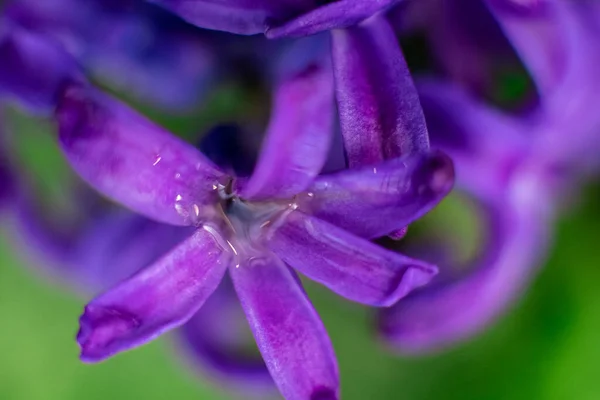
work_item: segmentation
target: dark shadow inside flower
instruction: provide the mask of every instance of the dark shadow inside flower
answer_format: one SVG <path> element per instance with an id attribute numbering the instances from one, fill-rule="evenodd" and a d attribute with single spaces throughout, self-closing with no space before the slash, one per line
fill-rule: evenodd
<path id="1" fill-rule="evenodd" d="M 390 19 L 395 22 L 395 27 L 407 56 L 407 61 L 413 74 L 432 74 L 449 79 L 465 87 L 473 94 L 500 108 L 520 112 L 526 112 L 539 103 L 539 96 L 531 75 L 506 36 L 498 22 L 490 12 L 484 2 L 479 0 L 423 0 L 402 3 L 390 11 Z"/>

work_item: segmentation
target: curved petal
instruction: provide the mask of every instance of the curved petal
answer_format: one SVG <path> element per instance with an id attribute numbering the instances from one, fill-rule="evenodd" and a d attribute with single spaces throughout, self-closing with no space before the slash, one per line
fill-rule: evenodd
<path id="1" fill-rule="evenodd" d="M 600 148 L 600 116 L 596 111 L 596 105 L 600 100 L 600 75 L 597 67 L 600 62 L 600 46 L 597 41 L 600 36 L 600 5 L 594 0 L 584 0 L 577 2 L 558 2 L 556 17 L 561 23 L 561 45 L 564 49 L 565 69 L 560 81 L 556 85 L 554 92 L 546 98 L 545 107 L 540 116 L 540 131 L 537 156 L 547 157 L 558 169 L 584 174 L 596 172 L 600 165 L 597 155 Z"/>
<path id="2" fill-rule="evenodd" d="M 207 375 L 220 383 L 229 390 L 233 389 L 237 392 L 244 393 L 245 398 L 264 398 L 268 393 L 276 390 L 270 374 L 262 358 L 257 352 L 256 357 L 248 353 L 246 341 L 254 341 L 241 306 L 236 296 L 230 279 L 225 278 L 217 290 L 207 301 L 199 311 L 184 325 L 174 332 L 176 347 L 182 358 L 188 361 L 203 375 Z"/>
<path id="3" fill-rule="evenodd" d="M 333 291 L 353 301 L 376 306 L 390 306 L 416 288 L 426 284 L 437 272 L 436 268 L 425 263 L 385 249 L 364 239 L 358 237 L 322 220 L 307 215 L 299 211 L 294 211 L 282 218 L 267 242 L 267 246 L 287 263 L 310 278 L 325 285 Z"/>
<path id="4" fill-rule="evenodd" d="M 0 21 L 0 80 L 0 97 L 8 97 L 33 112 L 48 113 L 55 107 L 61 86 L 68 80 L 78 78 L 79 72 L 73 60 L 61 47 L 45 37 Z"/>
<path id="5" fill-rule="evenodd" d="M 425 34 L 435 66 L 440 68 L 447 78 L 466 87 L 470 91 L 484 97 L 492 92 L 498 66 L 518 66 L 519 61 L 510 43 L 483 0 L 422 0 L 402 3 L 388 14 L 388 19 L 399 34 Z"/>
<path id="6" fill-rule="evenodd" d="M 482 193 L 503 193 L 508 181 L 517 165 L 527 155 L 531 142 L 529 127 L 521 120 L 489 107 L 468 94 L 465 90 L 448 83 L 434 80 L 418 81 L 418 89 L 429 130 L 432 146 L 442 149 L 452 157 L 456 168 L 457 181 L 463 188 L 467 187 L 472 191 Z"/>
<path id="7" fill-rule="evenodd" d="M 319 177 L 310 188 L 309 195 L 300 197 L 297 202 L 301 210 L 317 217 L 359 236 L 370 239 L 384 236 L 404 227 L 427 213 L 449 193 L 454 183 L 454 172 L 452 160 L 441 152 L 435 151 L 391 160 L 373 166 L 346 170 L 336 173 Z"/>
<path id="8" fill-rule="evenodd" d="M 312 65 L 299 74 L 285 80 L 279 87 L 275 96 L 272 115 L 261 154 L 251 178 L 238 189 L 239 195 L 247 199 L 288 198 L 306 189 L 322 169 L 327 157 L 333 133 L 334 112 L 333 85 L 329 63 L 323 65 Z"/>
<path id="9" fill-rule="evenodd" d="M 488 202 L 487 224 L 491 234 L 483 255 L 470 266 L 468 275 L 446 282 L 434 282 L 429 286 L 409 296 L 393 307 L 383 312 L 381 319 L 381 331 L 385 338 L 401 351 L 410 353 L 434 350 L 448 346 L 473 335 L 483 329 L 502 313 L 530 281 L 544 257 L 549 239 L 550 221 L 547 207 L 538 200 L 545 194 L 531 190 L 536 182 L 521 182 L 522 187 L 515 190 L 513 199 L 505 199 L 501 202 Z M 524 203 L 521 191 L 529 192 L 529 197 Z"/>
<path id="10" fill-rule="evenodd" d="M 128 211 L 122 210 L 111 210 L 89 222 L 87 229 L 78 237 L 76 249 L 72 251 L 71 265 L 78 284 L 84 284 L 91 289 L 104 291 L 141 269 L 155 262 L 192 234 L 194 228 L 186 228 L 159 223 Z"/>
<path id="11" fill-rule="evenodd" d="M 262 33 L 266 30 L 268 20 L 286 20 L 315 6 L 318 2 L 314 0 L 195 0 L 149 0 L 172 11 L 191 23 L 203 28 L 226 31 L 232 33 L 248 35 Z"/>
<path id="12" fill-rule="evenodd" d="M 192 317 L 217 287 L 225 272 L 230 260 L 230 253 L 221 246 L 221 239 L 213 235 L 208 228 L 201 228 L 192 236 L 171 252 L 153 264 L 89 303 L 80 319 L 80 329 L 77 336 L 77 340 L 81 348 L 81 359 L 86 362 L 98 362 L 120 352 L 142 345 L 163 333 L 184 323 Z"/>
<path id="13" fill-rule="evenodd" d="M 296 275 L 278 259 L 272 255 L 262 255 L 243 262 L 240 266 L 230 268 L 230 272 L 235 288 L 260 350 L 276 384 L 285 398 L 289 400 L 323 399 L 332 400 L 338 399 L 339 381 L 337 364 L 331 343 L 324 326 L 305 293 Z"/>
<path id="14" fill-rule="evenodd" d="M 216 186 L 224 174 L 196 149 L 160 128 L 118 101 L 104 96 L 88 87 L 70 85 L 62 94 L 56 114 L 59 127 L 59 137 L 62 150 L 72 167 L 94 188 L 135 211 L 162 222 L 178 225 L 197 224 L 210 218 L 214 211 L 212 207 L 217 197 Z"/>
<path id="15" fill-rule="evenodd" d="M 306 13 L 296 17 L 282 24 L 270 24 L 266 32 L 266 36 L 271 39 L 285 37 L 297 37 L 306 36 L 328 30 L 344 28 L 354 25 L 376 14 L 389 8 L 402 0 L 340 0 L 329 2 Z"/>
<path id="16" fill-rule="evenodd" d="M 557 4 L 563 0 L 520 2 L 509 0 L 486 0 L 490 10 L 494 15 L 517 52 L 531 73 L 540 93 L 544 96 L 553 90 L 564 70 L 567 60 L 564 53 L 564 47 L 560 45 L 562 41 L 560 29 L 560 23 L 556 18 L 558 14 Z"/>
<path id="17" fill-rule="evenodd" d="M 332 31 L 334 72 L 339 113 L 348 161 L 350 167 L 376 164 L 383 160 L 421 151 L 426 151 L 429 147 L 427 129 L 417 93 L 395 35 L 385 18 L 375 17 L 354 28 Z"/>

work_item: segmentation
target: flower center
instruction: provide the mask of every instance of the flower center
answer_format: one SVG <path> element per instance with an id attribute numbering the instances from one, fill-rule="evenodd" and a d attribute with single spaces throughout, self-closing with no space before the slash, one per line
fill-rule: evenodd
<path id="1" fill-rule="evenodd" d="M 242 257 L 252 257 L 264 251 L 263 242 L 273 230 L 277 228 L 289 213 L 297 208 L 296 204 L 294 199 L 285 200 L 251 201 L 241 198 L 233 190 L 233 180 L 225 185 L 219 185 L 217 190 L 220 198 L 219 208 L 225 225 L 222 230 L 224 237 L 228 242 L 235 254 Z"/>

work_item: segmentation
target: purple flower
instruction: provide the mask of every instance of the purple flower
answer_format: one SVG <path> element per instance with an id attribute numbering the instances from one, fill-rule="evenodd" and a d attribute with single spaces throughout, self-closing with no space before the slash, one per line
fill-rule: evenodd
<path id="1" fill-rule="evenodd" d="M 173 11 L 192 23 L 204 28 L 219 30 L 240 34 L 250 35 L 264 32 L 270 38 L 280 37 L 303 36 L 337 28 L 344 28 L 358 23 L 377 13 L 390 7 L 400 0 L 344 0 L 332 1 L 310 0 L 221 0 L 217 1 L 203 0 L 150 0 Z"/>
<path id="2" fill-rule="evenodd" d="M 544 259 L 551 239 L 552 223 L 565 192 L 571 196 L 578 180 L 587 173 L 597 171 L 597 151 L 600 138 L 600 120 L 594 108 L 599 99 L 597 66 L 599 56 L 600 8 L 595 1 L 568 2 L 556 1 L 521 3 L 500 0 L 488 0 L 489 6 L 531 74 L 540 94 L 539 104 L 531 114 L 524 117 L 506 114 L 471 97 L 455 85 L 433 81 L 420 83 L 421 102 L 425 111 L 433 145 L 447 151 L 457 165 L 457 187 L 476 202 L 488 235 L 484 248 L 465 270 L 470 271 L 458 276 L 443 272 L 450 269 L 452 262 L 448 259 L 437 280 L 427 287 L 409 296 L 396 306 L 382 313 L 381 326 L 384 336 L 396 347 L 405 352 L 418 352 L 442 348 L 469 337 L 487 326 L 513 302 L 527 285 Z"/>
<path id="3" fill-rule="evenodd" d="M 0 21 L 0 57 L 3 61 L 0 65 L 0 100 L 16 101 L 31 112 L 48 113 L 52 111 L 57 99 L 59 89 L 67 80 L 78 79 L 79 71 L 76 65 L 60 46 L 56 45 L 49 41 L 40 40 L 38 36 L 17 27 L 5 21 Z M 44 64 L 44 69 L 38 66 Z"/>
<path id="4" fill-rule="evenodd" d="M 209 38 L 207 34 L 155 6 L 142 1 L 128 1 L 118 5 L 101 1 L 49 0 L 42 3 L 36 0 L 13 0 L 6 6 L 6 18 L 46 40 L 61 44 L 70 55 L 96 76 L 119 88 L 126 90 L 142 101 L 172 110 L 178 110 L 196 106 L 212 86 L 212 81 L 218 77 L 218 60 L 213 38 Z"/>
<path id="5" fill-rule="evenodd" d="M 20 254 L 47 277 L 67 284 L 71 288 L 86 296 L 106 289 L 144 267 L 154 262 L 191 234 L 193 230 L 155 222 L 101 201 L 98 195 L 78 184 L 72 194 L 77 209 L 70 208 L 71 213 L 84 215 L 70 221 L 48 204 L 40 205 L 33 187 L 23 177 L 10 187 L 10 193 L 3 180 L 1 202 L 5 200 L 3 223 L 9 227 L 10 238 Z M 262 359 L 250 357 L 239 350 L 244 344 L 242 335 L 245 330 L 243 312 L 236 299 L 230 282 L 225 280 L 198 313 L 186 324 L 174 332 L 174 338 L 176 352 L 203 376 L 208 376 L 230 390 L 242 391 L 247 395 L 258 395 L 273 391 L 274 386 Z M 6 153 L 2 152 L 0 160 L 4 166 Z"/>
<path id="6" fill-rule="evenodd" d="M 463 274 L 450 273 L 454 263 L 446 257 L 440 276 L 428 287 L 416 292 L 382 313 L 380 324 L 384 337 L 403 352 L 419 352 L 439 349 L 469 337 L 485 327 L 502 313 L 527 285 L 543 260 L 549 244 L 554 211 L 555 178 L 532 153 L 532 142 L 527 138 L 528 126 L 519 119 L 505 115 L 478 102 L 459 89 L 447 84 L 430 82 L 420 85 L 421 99 L 431 134 L 432 143 L 448 151 L 455 162 L 457 173 L 457 189 L 466 195 L 478 206 L 474 208 L 484 226 L 485 238 L 478 254 L 467 264 L 459 267 Z"/>
<path id="7" fill-rule="evenodd" d="M 191 319 L 217 287 L 228 271 L 269 371 L 284 396 L 291 399 L 338 398 L 338 376 L 335 358 L 324 328 L 291 267 L 353 301 L 378 306 L 390 305 L 430 280 L 436 270 L 430 265 L 381 248 L 367 240 L 402 228 L 435 204 L 452 188 L 453 166 L 447 157 L 437 152 L 416 152 L 360 168 L 317 177 L 327 159 L 334 115 L 331 70 L 327 63 L 317 63 L 283 78 L 276 88 L 271 117 L 261 155 L 250 178 L 238 178 L 219 169 L 195 149 L 170 135 L 119 103 L 78 84 L 65 89 L 57 111 L 62 150 L 75 170 L 100 192 L 151 218 L 175 225 L 194 225 L 195 232 L 166 256 L 87 304 L 78 336 L 84 361 L 94 362 L 142 344 Z"/>

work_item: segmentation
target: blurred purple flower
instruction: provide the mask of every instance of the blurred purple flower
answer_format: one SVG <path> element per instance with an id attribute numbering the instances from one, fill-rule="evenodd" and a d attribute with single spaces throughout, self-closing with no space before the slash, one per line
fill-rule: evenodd
<path id="1" fill-rule="evenodd" d="M 76 60 L 93 74 L 132 94 L 139 100 L 172 110 L 183 110 L 197 105 L 212 86 L 212 81 L 218 77 L 218 60 L 214 40 L 210 40 L 205 31 L 194 27 L 155 6 L 142 1 L 108 2 L 97 0 L 90 1 L 66 0 L 13 0 L 8 2 L 5 12 L 7 19 L 42 37 L 46 40 L 61 44 Z"/>
<path id="2" fill-rule="evenodd" d="M 336 1 L 308 0 L 222 0 L 218 1 L 200 0 L 149 0 L 173 11 L 192 23 L 204 28 L 225 31 L 233 33 L 249 35 L 263 33 L 272 38 L 278 37 L 305 36 L 324 31 L 352 26 L 379 12 L 387 9 L 401 0 L 340 0 Z"/>
<path id="3" fill-rule="evenodd" d="M 482 220 L 485 232 L 484 243 L 470 263 L 459 268 L 462 273 L 450 273 L 454 265 L 451 259 L 437 260 L 443 267 L 439 279 L 381 314 L 381 330 L 387 340 L 404 352 L 419 352 L 439 349 L 469 337 L 497 318 L 527 285 L 546 255 L 554 216 L 554 203 L 555 177 L 538 162 L 527 136 L 529 127 L 519 119 L 505 115 L 478 102 L 458 88 L 448 84 L 430 82 L 420 85 L 421 99 L 431 134 L 432 144 L 448 151 L 456 165 L 457 189 L 465 194 L 478 206 L 474 208 Z"/>
<path id="4" fill-rule="evenodd" d="M 390 305 L 434 276 L 435 267 L 383 249 L 357 235 L 373 239 L 405 226 L 433 206 L 452 188 L 453 170 L 449 158 L 437 152 L 417 152 L 366 167 L 317 177 L 328 155 L 334 114 L 331 72 L 328 63 L 318 63 L 283 78 L 275 90 L 273 109 L 261 155 L 250 178 L 236 178 L 219 169 L 195 149 L 186 145 L 117 102 L 76 84 L 64 92 L 57 111 L 62 149 L 73 167 L 97 190 L 141 213 L 168 224 L 198 226 L 194 234 L 163 258 L 89 303 L 83 316 L 78 337 L 84 360 L 94 362 L 144 343 L 190 319 L 214 291 L 228 269 L 264 359 L 281 392 L 289 399 L 337 398 L 338 384 L 336 361 L 323 326 L 289 265 L 347 298 L 370 305 Z"/>
<path id="5" fill-rule="evenodd" d="M 61 47 L 50 41 L 40 40 L 38 36 L 16 26 L 7 21 L 0 20 L 0 57 L 3 61 L 0 65 L 0 100 L 15 101 L 30 112 L 46 114 L 51 113 L 56 103 L 60 87 L 68 80 L 79 79 L 80 73 L 77 66 Z M 39 68 L 42 64 L 45 68 Z"/>
<path id="6" fill-rule="evenodd" d="M 425 111 L 433 145 L 447 151 L 456 163 L 458 189 L 466 193 L 478 203 L 489 234 L 485 246 L 464 274 L 449 276 L 443 272 L 452 265 L 447 264 L 437 281 L 409 296 L 402 302 L 383 313 L 381 321 L 382 333 L 393 345 L 405 352 L 419 352 L 441 348 L 467 338 L 485 327 L 507 308 L 528 283 L 545 257 L 551 238 L 552 223 L 565 192 L 572 194 L 576 183 L 589 172 L 597 172 L 597 152 L 600 139 L 600 118 L 594 108 L 599 99 L 597 65 L 600 54 L 600 8 L 597 2 L 584 0 L 579 2 L 545 1 L 526 4 L 500 0 L 489 0 L 490 7 L 531 73 L 540 93 L 540 103 L 530 116 L 521 117 L 503 113 L 466 94 L 463 89 L 451 84 L 432 81 L 420 84 L 421 102 Z"/>

